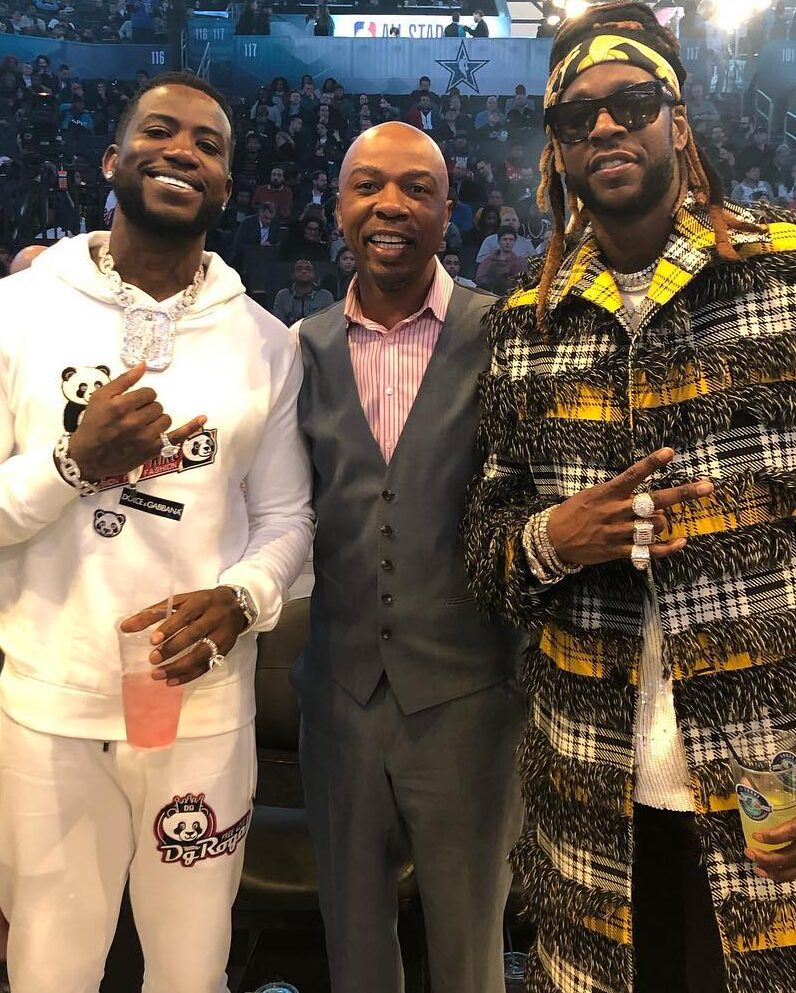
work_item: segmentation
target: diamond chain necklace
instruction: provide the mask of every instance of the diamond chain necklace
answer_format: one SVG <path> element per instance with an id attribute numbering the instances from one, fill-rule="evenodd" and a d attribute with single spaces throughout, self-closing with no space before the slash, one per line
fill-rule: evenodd
<path id="1" fill-rule="evenodd" d="M 645 268 L 633 273 L 622 273 L 612 269 L 611 272 L 620 290 L 627 292 L 633 292 L 648 288 L 652 283 L 658 263 L 657 259 Z"/>
<path id="2" fill-rule="evenodd" d="M 138 306 L 130 289 L 121 279 L 107 246 L 101 246 L 98 255 L 98 268 L 105 278 L 116 301 L 124 310 L 124 322 L 121 358 L 126 366 L 132 367 L 144 361 L 149 371 L 161 371 L 169 366 L 173 358 L 177 321 L 195 302 L 205 280 L 204 266 L 201 262 L 191 283 L 183 292 L 179 300 L 166 310 Z"/>

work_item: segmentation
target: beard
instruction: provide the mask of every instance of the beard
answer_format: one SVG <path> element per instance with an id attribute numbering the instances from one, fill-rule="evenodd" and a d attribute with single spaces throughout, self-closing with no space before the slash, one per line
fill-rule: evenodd
<path id="1" fill-rule="evenodd" d="M 591 186 L 589 176 L 578 178 L 567 175 L 566 180 L 567 186 L 582 202 L 585 208 L 598 215 L 617 217 L 636 216 L 645 214 L 669 195 L 675 172 L 675 157 L 671 155 L 650 164 L 642 179 L 641 186 L 637 193 L 618 203 L 605 203 L 598 193 Z"/>
<path id="2" fill-rule="evenodd" d="M 181 239 L 195 238 L 206 233 L 215 223 L 224 212 L 221 199 L 213 201 L 204 199 L 192 218 L 182 219 L 171 216 L 164 216 L 146 206 L 143 191 L 143 184 L 134 176 L 129 176 L 117 169 L 114 178 L 113 188 L 116 194 L 119 208 L 128 221 L 143 231 L 162 238 Z"/>

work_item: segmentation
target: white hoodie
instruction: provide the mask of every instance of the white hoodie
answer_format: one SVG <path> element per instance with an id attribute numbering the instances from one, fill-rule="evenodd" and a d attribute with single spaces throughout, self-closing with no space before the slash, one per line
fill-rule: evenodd
<path id="1" fill-rule="evenodd" d="M 62 480 L 53 463 L 53 446 L 67 424 L 78 419 L 94 385 L 120 375 L 123 313 L 91 258 L 88 249 L 109 236 L 99 233 L 62 241 L 37 258 L 31 269 L 0 281 L 0 644 L 8 656 L 0 680 L 0 705 L 15 721 L 42 732 L 103 740 L 124 739 L 120 668 L 114 624 L 122 617 L 167 597 L 173 559 L 176 593 L 212 588 L 222 582 L 248 588 L 259 610 L 257 631 L 275 626 L 286 592 L 306 559 L 312 532 L 309 465 L 297 427 L 296 400 L 302 377 L 300 354 L 286 327 L 247 298 L 237 274 L 215 254 L 205 254 L 207 277 L 195 305 L 178 322 L 173 362 L 165 371 L 146 374 L 138 385 L 153 387 L 175 427 L 202 413 L 208 418 L 203 435 L 185 444 L 176 460 L 147 462 L 137 491 L 147 497 L 185 504 L 181 522 L 119 504 L 126 479 L 105 481 L 102 492 L 85 498 Z M 254 716 L 255 633 L 240 637 L 225 665 L 186 685 L 179 737 L 210 736 L 240 727 Z M 158 304 L 138 289 L 136 302 L 167 309 L 180 295 Z"/>

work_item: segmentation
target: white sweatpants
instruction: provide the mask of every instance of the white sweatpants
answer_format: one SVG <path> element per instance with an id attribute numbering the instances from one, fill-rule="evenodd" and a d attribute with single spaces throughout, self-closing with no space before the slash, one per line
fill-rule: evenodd
<path id="1" fill-rule="evenodd" d="M 253 724 L 223 735 L 178 740 L 172 748 L 150 752 L 134 749 L 125 742 L 102 742 L 43 734 L 17 724 L 0 711 L 0 912 L 9 920 L 8 971 L 13 993 L 97 993 L 115 928 L 123 889 L 129 873 L 132 906 L 145 958 L 144 993 L 221 993 L 227 989 L 225 970 L 231 936 L 231 908 L 238 887 L 256 777 L 256 758 Z"/>

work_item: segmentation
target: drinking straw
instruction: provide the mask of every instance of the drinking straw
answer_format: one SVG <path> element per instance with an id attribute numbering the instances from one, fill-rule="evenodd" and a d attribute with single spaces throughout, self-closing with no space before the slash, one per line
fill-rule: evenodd
<path id="1" fill-rule="evenodd" d="M 173 604 L 175 593 L 175 579 L 177 543 L 175 539 L 171 546 L 171 555 L 169 569 L 169 589 L 167 599 L 165 617 L 167 621 L 173 611 Z"/>
<path id="2" fill-rule="evenodd" d="M 743 768 L 753 789 L 762 794 L 763 792 L 748 768 L 747 764 L 741 759 L 733 745 L 729 735 L 721 728 L 721 733 L 730 752 L 739 767 Z"/>

